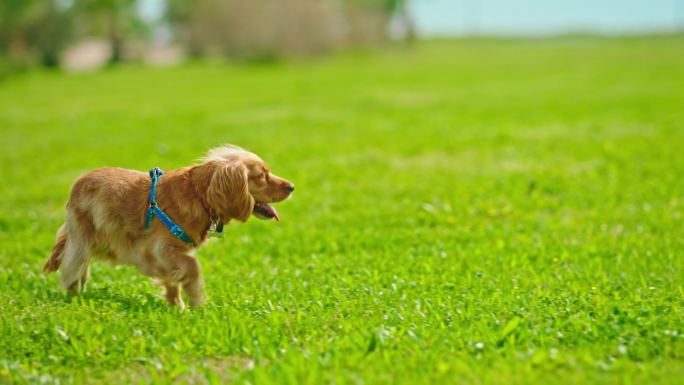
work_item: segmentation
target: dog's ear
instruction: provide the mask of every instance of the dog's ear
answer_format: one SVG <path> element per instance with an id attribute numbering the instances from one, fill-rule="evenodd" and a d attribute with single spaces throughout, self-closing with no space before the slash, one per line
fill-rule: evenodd
<path id="1" fill-rule="evenodd" d="M 252 213 L 253 207 L 255 202 L 248 190 L 248 174 L 247 169 L 244 165 L 237 163 L 226 164 L 224 162 L 216 167 L 208 187 L 207 194 L 207 203 L 216 210 L 223 220 L 236 219 L 243 222 L 247 220 Z"/>

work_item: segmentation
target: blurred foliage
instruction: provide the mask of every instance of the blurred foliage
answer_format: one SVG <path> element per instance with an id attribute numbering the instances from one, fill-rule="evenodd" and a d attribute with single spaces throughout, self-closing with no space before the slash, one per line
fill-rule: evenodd
<path id="1" fill-rule="evenodd" d="M 60 9 L 57 2 L 34 0 L 3 0 L 0 4 L 0 57 L 12 58 L 11 63 L 8 59 L 5 65 L 0 64 L 0 76 L 5 66 L 5 71 L 13 67 L 20 68 L 37 62 L 47 66 L 56 66 L 58 62 L 58 54 L 71 37 L 72 25 L 70 16 L 64 9 Z"/>
<path id="2" fill-rule="evenodd" d="M 258 0 L 166 0 L 164 20 L 176 42 L 184 46 L 189 53 L 196 56 L 211 55 L 225 55 L 240 58 L 276 57 L 280 56 L 320 54 L 342 47 L 382 43 L 387 40 L 390 20 L 396 14 L 405 15 L 405 0 Z M 145 25 L 136 12 L 136 5 L 140 0 L 3 0 L 0 4 L 0 73 L 39 64 L 51 67 L 57 66 L 66 47 L 89 37 L 98 37 L 107 41 L 111 49 L 110 63 L 126 59 L 127 46 L 136 43 L 146 44 L 149 30 L 160 26 Z M 401 20 L 410 23 L 409 19 L 402 16 Z"/>
<path id="3" fill-rule="evenodd" d="M 80 0 L 75 2 L 72 11 L 75 17 L 79 18 L 80 25 L 91 34 L 98 34 L 106 36 L 112 50 L 110 61 L 114 63 L 122 60 L 123 56 L 123 47 L 125 39 L 133 29 L 133 25 L 139 22 L 136 17 L 134 10 L 135 0 Z"/>
<path id="4" fill-rule="evenodd" d="M 406 2 L 405 0 L 343 0 L 348 5 L 366 8 L 373 8 L 383 10 L 387 12 L 394 12 Z"/>
<path id="5" fill-rule="evenodd" d="M 174 30 L 192 55 L 223 54 L 240 58 L 252 58 L 282 56 L 293 54 L 316 54 L 333 50 L 340 47 L 384 43 L 388 37 L 390 19 L 401 10 L 402 0 L 346 0 L 342 1 L 320 0 L 199 0 L 195 1 L 179 0 L 168 0 L 168 18 Z M 402 17 L 407 22 L 411 21 Z"/>

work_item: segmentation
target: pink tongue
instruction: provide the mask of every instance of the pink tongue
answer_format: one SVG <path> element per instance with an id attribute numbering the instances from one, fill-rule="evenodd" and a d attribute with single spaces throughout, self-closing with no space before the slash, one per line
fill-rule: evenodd
<path id="1" fill-rule="evenodd" d="M 265 205 L 266 207 L 277 222 L 280 222 L 280 219 L 276 211 L 273 207 L 269 205 Z"/>

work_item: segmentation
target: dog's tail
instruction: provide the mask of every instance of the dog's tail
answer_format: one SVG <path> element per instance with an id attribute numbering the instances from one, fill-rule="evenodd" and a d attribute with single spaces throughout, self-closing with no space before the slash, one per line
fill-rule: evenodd
<path id="1" fill-rule="evenodd" d="M 52 249 L 50 256 L 46 262 L 43 267 L 43 271 L 47 273 L 57 271 L 61 264 L 64 251 L 66 243 L 67 237 L 65 225 L 62 225 L 57 233 L 56 242 Z"/>

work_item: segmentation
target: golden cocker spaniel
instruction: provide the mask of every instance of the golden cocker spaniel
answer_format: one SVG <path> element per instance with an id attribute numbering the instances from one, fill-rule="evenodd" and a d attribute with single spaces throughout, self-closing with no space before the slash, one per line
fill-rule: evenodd
<path id="1" fill-rule="evenodd" d="M 169 304 L 185 308 L 180 293 L 180 287 L 187 293 L 190 306 L 199 306 L 205 301 L 205 297 L 199 262 L 193 254 L 206 240 L 211 227 L 222 228 L 223 224 L 235 219 L 244 222 L 252 215 L 262 219 L 280 219 L 270 203 L 282 201 L 290 196 L 295 187 L 292 183 L 271 173 L 267 165 L 255 154 L 235 146 L 224 146 L 210 150 L 201 164 L 169 171 L 158 178 L 154 203 L 150 201 L 151 176 L 144 172 L 118 168 L 103 168 L 86 173 L 75 182 L 67 204 L 65 223 L 58 229 L 56 243 L 44 267 L 45 272 L 61 271 L 61 284 L 68 293 L 75 294 L 81 291 L 89 277 L 91 256 L 103 258 L 137 267 L 142 274 L 152 277 L 165 288 Z M 152 218 L 150 228 L 146 228 L 146 218 L 150 209 L 156 205 L 184 231 L 184 239 L 172 233 L 171 228 L 158 218 Z"/>

